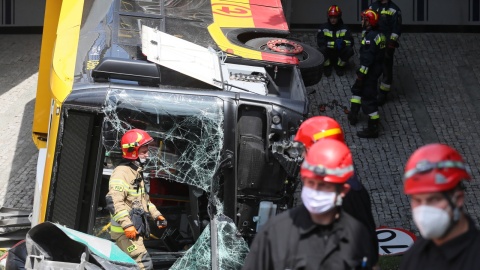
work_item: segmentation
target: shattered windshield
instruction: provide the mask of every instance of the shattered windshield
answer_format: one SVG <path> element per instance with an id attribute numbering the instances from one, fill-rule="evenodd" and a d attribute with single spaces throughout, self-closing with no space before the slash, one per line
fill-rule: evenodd
<path id="1" fill-rule="evenodd" d="M 234 222 L 223 214 L 223 198 L 220 198 L 217 172 L 220 166 L 224 139 L 223 122 L 223 100 L 217 97 L 209 96 L 113 89 L 108 92 L 103 112 L 105 116 L 103 126 L 103 142 L 106 152 L 106 169 L 113 169 L 121 160 L 120 139 L 128 129 L 137 128 L 146 130 L 155 140 L 149 145 L 150 157 L 144 172 L 147 179 L 153 183 L 153 179 L 161 179 L 161 186 L 168 186 L 169 182 L 189 186 L 199 201 L 198 210 L 199 231 L 199 236 L 190 244 L 170 251 L 184 251 L 184 255 L 177 260 L 171 269 L 211 269 L 212 261 L 221 269 L 240 269 L 248 251 L 248 245 L 239 233 Z M 169 233 L 173 234 L 179 231 L 177 239 L 187 243 L 191 238 L 190 233 L 179 225 L 177 230 L 169 219 Z M 175 204 L 176 210 L 168 218 L 178 214 L 178 220 L 182 221 L 182 208 Z M 182 195 L 181 186 L 174 189 L 179 193 L 177 197 L 183 196 L 188 198 L 188 191 Z M 162 204 L 166 199 L 162 197 L 157 206 L 165 214 Z M 200 197 L 206 197 L 207 202 L 202 205 Z M 208 212 L 202 220 L 202 211 Z M 192 207 L 190 196 L 190 202 L 184 204 Z"/>
<path id="2" fill-rule="evenodd" d="M 167 93 L 114 90 L 108 93 L 104 109 L 105 117 L 103 128 L 103 138 L 107 156 L 122 156 L 119 145 L 121 136 L 128 130 L 134 128 L 144 129 L 154 138 L 154 142 L 149 145 L 150 157 L 146 167 L 150 177 L 161 177 L 169 180 L 188 184 L 209 192 L 212 179 L 218 165 L 223 144 L 223 101 L 217 98 L 206 96 L 173 94 Z"/>
<path id="3" fill-rule="evenodd" d="M 242 237 L 237 234 L 237 229 L 232 220 L 225 216 L 219 214 L 213 222 L 213 228 L 216 228 L 217 236 L 216 235 L 217 269 L 241 269 L 245 258 L 248 253 L 249 249 L 247 244 Z M 211 242 L 212 240 L 210 227 L 207 226 L 193 247 L 189 249 L 182 258 L 178 259 L 170 269 L 173 270 L 196 269 L 209 269 L 212 262 L 211 247 Z"/>

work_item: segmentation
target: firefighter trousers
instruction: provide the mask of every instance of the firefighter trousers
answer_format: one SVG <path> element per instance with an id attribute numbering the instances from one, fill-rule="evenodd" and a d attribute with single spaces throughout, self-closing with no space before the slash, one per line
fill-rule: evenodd
<path id="1" fill-rule="evenodd" d="M 111 237 L 116 243 L 119 248 L 126 253 L 133 259 L 136 261 L 140 269 L 153 269 L 153 264 L 152 260 L 145 247 L 143 241 L 143 237 L 139 236 L 134 240 L 127 238 L 124 233 L 114 232 L 110 232 Z"/>
<path id="2" fill-rule="evenodd" d="M 387 85 L 391 85 L 393 81 L 393 71 L 394 55 L 395 49 L 391 48 L 387 48 L 385 51 L 385 56 L 383 62 L 383 73 L 382 82 Z"/>
<path id="3" fill-rule="evenodd" d="M 376 65 L 371 68 L 369 73 L 365 76 L 364 81 L 362 87 L 358 88 L 352 88 L 352 92 L 353 96 L 361 97 L 361 107 L 364 114 L 369 115 L 373 113 L 378 112 L 377 91 L 378 83 L 378 79 L 382 72 L 382 65 Z"/>
<path id="4" fill-rule="evenodd" d="M 324 53 L 325 60 L 328 64 L 329 65 L 325 64 L 326 66 L 333 65 L 333 66 L 338 65 L 338 61 L 339 59 L 343 62 L 348 62 L 350 58 L 354 55 L 354 51 L 352 47 L 350 46 L 346 46 L 339 51 L 335 49 L 333 49 L 327 48 Z"/>

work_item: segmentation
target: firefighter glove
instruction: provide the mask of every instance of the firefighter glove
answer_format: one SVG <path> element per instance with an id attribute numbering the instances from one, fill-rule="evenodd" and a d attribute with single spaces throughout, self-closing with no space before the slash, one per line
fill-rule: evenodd
<path id="1" fill-rule="evenodd" d="M 131 226 L 126 228 L 125 227 L 124 232 L 127 238 L 131 239 L 135 239 L 138 233 L 134 226 Z"/>
<path id="2" fill-rule="evenodd" d="M 163 229 L 163 228 L 167 227 L 167 221 L 163 215 L 161 215 L 159 217 L 158 216 L 157 225 L 159 229 Z"/>
<path id="3" fill-rule="evenodd" d="M 397 41 L 393 40 L 389 40 L 387 44 L 387 47 L 393 49 L 397 48 L 399 47 L 399 43 Z"/>
<path id="4" fill-rule="evenodd" d="M 335 46 L 337 50 L 340 50 L 344 48 L 345 44 L 346 43 L 342 40 L 344 39 L 336 39 L 335 42 Z"/>

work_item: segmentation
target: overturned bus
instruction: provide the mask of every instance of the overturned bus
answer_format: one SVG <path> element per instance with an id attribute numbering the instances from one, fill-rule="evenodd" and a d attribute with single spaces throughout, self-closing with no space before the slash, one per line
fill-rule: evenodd
<path id="1" fill-rule="evenodd" d="M 307 115 L 308 103 L 299 63 L 307 64 L 307 73 L 314 69 L 316 77 L 324 59 L 301 42 L 285 39 L 289 31 L 278 17 L 281 11 L 280 1 L 265 1 L 262 6 L 243 1 L 234 5 L 219 1 L 71 1 L 65 2 L 49 0 L 47 6 L 37 96 L 32 137 L 40 150 L 32 225 L 47 221 L 58 223 L 74 230 L 108 239 L 108 227 L 110 219 L 105 200 L 110 174 L 121 159 L 120 139 L 127 130 L 134 128 L 145 129 L 155 140 L 149 147 L 150 157 L 144 172 L 151 200 L 168 220 L 168 227 L 160 230 L 152 224 L 152 235 L 145 243 L 156 267 L 177 269 L 198 265 L 209 265 L 213 268 L 234 269 L 240 268 L 254 234 L 269 217 L 293 206 L 300 157 L 292 145 L 292 140 L 299 126 Z M 233 28 L 238 17 L 218 14 L 230 11 L 241 12 L 242 8 L 248 10 L 262 9 L 261 16 L 273 16 L 275 24 L 268 28 L 268 18 L 262 18 L 264 28 Z M 249 40 L 264 40 L 269 39 L 271 50 L 248 45 Z"/>

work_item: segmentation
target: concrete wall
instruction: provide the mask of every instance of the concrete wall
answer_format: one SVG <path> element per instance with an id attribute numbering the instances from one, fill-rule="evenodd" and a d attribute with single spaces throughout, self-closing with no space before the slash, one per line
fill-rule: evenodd
<path id="1" fill-rule="evenodd" d="M 402 11 L 403 24 L 408 25 L 480 25 L 480 0 L 393 0 L 399 6 Z M 329 6 L 334 4 L 339 5 L 343 12 L 344 23 L 351 24 L 361 23 L 359 15 L 361 11 L 367 8 L 372 1 L 366 0 L 283 0 L 287 19 L 290 18 L 290 24 L 298 25 L 319 24 L 326 21 L 326 12 Z M 289 11 L 289 6 L 286 2 L 291 2 L 291 6 Z"/>
<path id="2" fill-rule="evenodd" d="M 16 26 L 25 27 L 38 26 L 42 26 L 44 17 L 45 7 L 46 0 L 0 0 L 1 6 L 1 16 L 0 27 L 12 27 Z"/>
<path id="3" fill-rule="evenodd" d="M 480 25 L 480 0 L 395 0 L 395 3 L 402 9 L 403 17 L 403 23 L 406 25 Z M 289 24 L 298 25 L 313 25 L 325 22 L 326 18 L 326 11 L 329 6 L 335 4 L 339 5 L 342 9 L 344 22 L 348 24 L 360 24 L 360 19 L 359 15 L 362 10 L 368 7 L 372 0 L 281 0 Z M 45 9 L 46 0 L 2 0 L 0 27 L 17 26 L 42 26 Z"/>

